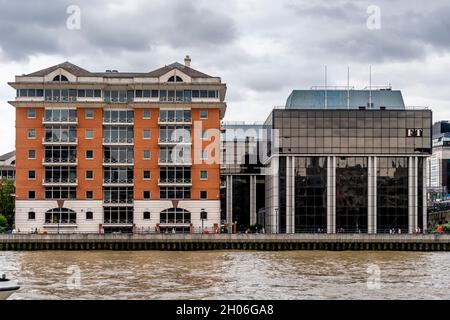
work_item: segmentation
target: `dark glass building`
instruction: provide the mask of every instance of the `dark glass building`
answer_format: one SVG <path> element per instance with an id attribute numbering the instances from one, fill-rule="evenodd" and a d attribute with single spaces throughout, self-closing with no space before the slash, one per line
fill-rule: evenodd
<path id="1" fill-rule="evenodd" d="M 293 90 L 284 108 L 275 108 L 264 124 L 266 131 L 266 157 L 262 160 L 266 167 L 266 231 L 274 233 L 326 232 L 331 233 L 388 233 L 392 230 L 411 233 L 425 230 L 427 226 L 425 180 L 427 182 L 426 157 L 431 156 L 432 112 L 426 108 L 408 108 L 404 106 L 401 92 L 389 88 L 376 90 Z"/>
<path id="2" fill-rule="evenodd" d="M 243 122 L 222 122 L 221 147 L 221 215 L 222 224 L 229 225 L 235 224 L 235 232 L 244 232 L 251 226 L 264 226 L 265 190 L 264 184 L 265 180 L 263 166 L 260 161 L 259 149 L 262 144 L 259 143 L 263 134 L 263 124 L 247 124 Z"/>

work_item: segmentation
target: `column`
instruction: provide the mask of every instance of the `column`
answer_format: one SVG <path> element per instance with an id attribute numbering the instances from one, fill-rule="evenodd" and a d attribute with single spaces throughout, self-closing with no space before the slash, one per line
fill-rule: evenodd
<path id="1" fill-rule="evenodd" d="M 370 234 L 374 233 L 373 230 L 373 157 L 369 156 L 368 159 L 368 200 L 367 216 L 368 228 L 368 233 Z"/>
<path id="2" fill-rule="evenodd" d="M 270 208 L 271 212 L 271 233 L 278 233 L 279 227 L 278 229 L 279 211 L 279 157 L 273 157 L 271 162 L 272 186 L 272 207 Z"/>
<path id="3" fill-rule="evenodd" d="M 376 179 L 377 171 L 377 158 L 369 156 L 368 159 L 368 233 L 373 234 L 377 233 L 377 198 L 376 194 L 377 188 L 377 177 Z"/>
<path id="4" fill-rule="evenodd" d="M 419 215 L 418 208 L 418 166 L 419 160 L 418 162 L 418 157 L 414 157 L 414 222 L 414 230 L 416 230 L 418 226 L 418 213 Z"/>
<path id="5" fill-rule="evenodd" d="M 423 166 L 423 181 L 422 200 L 423 211 L 418 213 L 424 215 L 423 216 L 423 223 L 422 232 L 426 234 L 427 228 L 427 191 L 428 171 L 428 162 L 427 160 L 426 162 L 424 157 Z"/>
<path id="6" fill-rule="evenodd" d="M 226 178 L 226 204 L 227 202 L 226 211 L 226 219 L 228 227 L 228 233 L 232 233 L 232 218 L 233 194 L 233 176 L 231 175 L 227 175 Z"/>
<path id="7" fill-rule="evenodd" d="M 291 220 L 292 218 L 291 225 L 291 233 L 295 233 L 295 210 L 296 208 L 295 201 L 295 158 L 293 155 L 291 162 L 291 196 L 292 201 L 291 205 L 292 209 L 292 213 Z"/>
<path id="8" fill-rule="evenodd" d="M 413 233 L 416 227 L 415 222 L 416 222 L 417 204 L 417 174 L 416 157 L 409 157 L 408 160 L 408 233 Z"/>
<path id="9" fill-rule="evenodd" d="M 252 225 L 256 224 L 257 220 L 256 203 L 256 176 L 254 175 L 250 175 L 250 224 Z"/>
<path id="10" fill-rule="evenodd" d="M 327 233 L 336 233 L 335 200 L 335 166 L 336 162 L 335 157 L 329 156 L 327 159 Z"/>
<path id="11" fill-rule="evenodd" d="M 287 234 L 291 233 L 291 218 L 290 220 L 291 214 L 291 176 L 290 178 L 291 169 L 290 171 L 291 165 L 291 157 L 287 156 L 289 157 L 286 157 L 286 232 Z"/>
<path id="12" fill-rule="evenodd" d="M 378 159 L 375 155 L 375 157 L 373 157 L 373 190 L 372 188 L 373 196 L 372 204 L 373 210 L 373 233 L 377 233 L 377 173 L 378 163 Z"/>

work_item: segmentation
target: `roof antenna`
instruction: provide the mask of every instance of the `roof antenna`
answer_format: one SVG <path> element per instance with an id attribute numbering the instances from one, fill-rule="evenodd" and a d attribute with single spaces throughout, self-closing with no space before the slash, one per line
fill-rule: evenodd
<path id="1" fill-rule="evenodd" d="M 327 99 L 327 67 L 325 64 L 325 76 L 324 74 L 325 78 L 325 109 L 327 109 L 328 102 Z"/>
<path id="2" fill-rule="evenodd" d="M 347 109 L 350 109 L 350 94 L 349 96 L 350 88 L 349 82 L 350 76 L 350 68 L 348 65 L 347 70 Z"/>
<path id="3" fill-rule="evenodd" d="M 372 77 L 371 64 L 369 67 L 369 108 L 373 109 L 372 108 Z"/>

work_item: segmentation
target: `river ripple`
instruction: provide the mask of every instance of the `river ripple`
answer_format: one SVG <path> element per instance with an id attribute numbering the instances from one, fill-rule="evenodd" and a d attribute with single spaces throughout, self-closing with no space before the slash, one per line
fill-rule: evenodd
<path id="1" fill-rule="evenodd" d="M 320 251 L 282 251 L 278 252 L 234 251 L 179 252 L 165 251 L 35 251 L 31 252 L 0 252 L 0 270 L 17 279 L 22 288 L 9 299 L 450 299 L 450 253 L 434 252 L 421 253 L 415 252 L 380 252 L 348 251 L 342 252 Z M 379 282 L 377 276 L 379 270 Z"/>

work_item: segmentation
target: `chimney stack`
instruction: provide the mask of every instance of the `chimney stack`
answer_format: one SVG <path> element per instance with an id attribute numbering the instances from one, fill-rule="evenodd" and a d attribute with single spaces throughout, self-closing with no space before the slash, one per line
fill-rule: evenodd
<path id="1" fill-rule="evenodd" d="M 191 65 L 191 59 L 188 54 L 187 56 L 186 54 L 185 60 L 184 58 L 185 65 L 186 67 L 190 67 Z"/>

